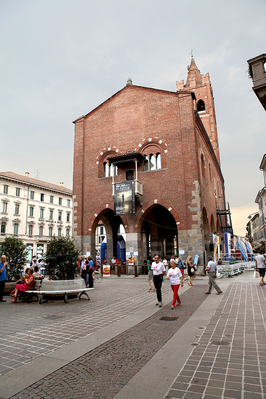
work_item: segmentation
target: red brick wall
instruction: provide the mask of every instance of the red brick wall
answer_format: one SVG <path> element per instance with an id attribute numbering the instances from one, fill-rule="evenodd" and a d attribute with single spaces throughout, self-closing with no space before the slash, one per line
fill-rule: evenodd
<path id="1" fill-rule="evenodd" d="M 127 150 L 148 153 L 147 144 L 151 144 L 162 150 L 162 170 L 143 172 L 143 166 L 138 167 L 138 178 L 144 185 L 143 210 L 157 198 L 158 203 L 169 204 L 175 217 L 180 223 L 179 229 L 187 230 L 192 228 L 193 222 L 192 217 L 196 212 L 191 212 L 190 207 L 195 207 L 193 192 L 195 188 L 195 182 L 199 181 L 202 185 L 201 193 L 203 202 L 208 214 L 215 214 L 215 206 L 212 186 L 202 181 L 200 170 L 200 152 L 206 157 L 206 164 L 210 161 L 214 179 L 218 179 L 223 184 L 211 148 L 203 139 L 205 132 L 195 119 L 193 100 L 190 93 L 176 93 L 133 86 L 127 86 L 83 118 L 75 122 L 74 181 L 73 189 L 77 205 L 74 211 L 77 225 L 74 231 L 74 235 L 89 235 L 94 213 L 100 209 L 104 210 L 107 204 L 113 208 L 112 187 L 112 178 L 101 178 L 102 162 L 106 153 L 113 154 L 118 154 Z M 137 204 L 135 216 L 126 217 L 129 221 L 129 231 L 138 231 L 138 221 L 142 214 L 141 207 Z M 122 168 L 114 181 L 118 182 L 125 178 L 125 168 Z"/>

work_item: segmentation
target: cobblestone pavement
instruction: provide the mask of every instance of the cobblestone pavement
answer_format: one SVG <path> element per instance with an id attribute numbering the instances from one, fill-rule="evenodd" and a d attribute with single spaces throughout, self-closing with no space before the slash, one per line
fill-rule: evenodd
<path id="1" fill-rule="evenodd" d="M 121 334 L 103 344 L 34 384 L 14 396 L 13 399 L 27 399 L 31 398 L 38 399 L 49 398 L 54 399 L 62 397 L 71 399 L 82 398 L 103 398 L 110 399 L 114 397 L 127 383 L 156 353 L 191 316 L 206 298 L 202 293 L 202 286 L 194 286 L 192 290 L 188 290 L 182 294 L 182 305 L 178 307 L 173 311 L 170 308 L 170 304 L 166 306 L 152 316 Z"/>
<path id="2" fill-rule="evenodd" d="M 198 344 L 194 349 L 175 380 L 165 398 L 200 399 L 230 398 L 249 399 L 266 398 L 266 292 L 266 288 L 252 282 L 230 285 L 215 313 L 201 335 Z"/>
<path id="3" fill-rule="evenodd" d="M 95 285 L 95 289 L 89 293 L 91 300 L 81 299 L 71 299 L 66 305 L 62 300 L 50 301 L 41 305 L 36 302 L 27 303 L 21 301 L 17 304 L 11 304 L 11 297 L 5 297 L 9 302 L 0 304 L 0 376 L 24 365 L 41 356 L 46 355 L 60 348 L 84 337 L 132 314 L 150 304 L 156 301 L 156 293 L 147 292 L 148 288 L 147 278 L 111 278 Z M 165 282 L 162 288 L 162 294 L 169 293 L 170 288 L 169 283 Z"/>

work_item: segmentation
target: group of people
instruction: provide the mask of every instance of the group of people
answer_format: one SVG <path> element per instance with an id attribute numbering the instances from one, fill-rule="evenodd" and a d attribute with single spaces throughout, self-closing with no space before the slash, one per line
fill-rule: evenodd
<path id="1" fill-rule="evenodd" d="M 96 262 L 93 261 L 91 257 L 84 257 L 81 259 L 80 266 L 80 274 L 81 276 L 84 280 L 87 288 L 93 288 L 93 282 L 94 278 L 93 275 L 94 273 L 97 268 Z"/>
<path id="2" fill-rule="evenodd" d="M 173 292 L 173 298 L 171 308 L 172 309 L 181 304 L 181 301 L 178 292 L 180 285 L 183 286 L 184 273 L 184 269 L 187 268 L 189 281 L 188 285 L 193 287 L 193 280 L 195 276 L 196 264 L 192 263 L 192 257 L 188 256 L 186 260 L 185 265 L 179 257 L 173 258 L 170 261 L 170 269 L 165 261 L 160 261 L 160 258 L 157 254 L 151 264 L 151 258 L 147 259 L 149 291 L 156 291 L 157 297 L 156 305 L 162 308 L 162 296 L 161 289 L 163 280 L 165 275 L 167 280 L 170 280 L 170 285 Z M 210 294 L 213 287 L 217 292 L 219 296 L 222 292 L 220 288 L 215 282 L 217 266 L 210 256 L 206 269 L 209 277 L 209 285 L 206 294 Z M 152 287 L 152 281 L 154 286 Z"/>
<path id="3" fill-rule="evenodd" d="M 160 257 L 156 255 L 153 261 L 149 257 L 147 261 L 149 291 L 156 291 L 157 297 L 157 301 L 156 305 L 162 308 L 162 298 L 161 289 L 164 276 L 170 281 L 171 288 L 173 292 L 173 299 L 171 309 L 173 309 L 181 304 L 181 301 L 178 292 L 180 285 L 183 286 L 183 280 L 184 270 L 187 266 L 188 270 L 189 280 L 189 285 L 192 286 L 192 282 L 195 275 L 195 269 L 193 269 L 193 266 L 196 268 L 196 264 L 192 266 L 192 257 L 188 256 L 185 265 L 179 257 L 171 258 L 170 261 L 170 269 L 166 258 L 160 261 Z M 153 283 L 153 289 L 152 286 L 152 281 Z"/>

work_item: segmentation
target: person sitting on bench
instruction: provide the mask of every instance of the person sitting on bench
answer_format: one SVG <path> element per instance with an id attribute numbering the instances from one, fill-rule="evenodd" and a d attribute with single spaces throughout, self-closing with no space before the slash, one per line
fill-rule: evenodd
<path id="1" fill-rule="evenodd" d="M 10 302 L 14 303 L 17 303 L 17 298 L 19 293 L 25 291 L 30 290 L 34 283 L 33 270 L 30 268 L 28 268 L 27 272 L 27 276 L 24 283 L 23 284 L 17 283 L 15 286 L 14 294 L 9 294 L 15 298 Z"/>

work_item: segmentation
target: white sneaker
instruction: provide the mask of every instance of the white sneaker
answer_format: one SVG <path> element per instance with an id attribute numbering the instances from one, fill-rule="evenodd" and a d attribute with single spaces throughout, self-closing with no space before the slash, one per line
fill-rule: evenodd
<path id="1" fill-rule="evenodd" d="M 159 305 L 159 307 L 162 307 L 162 302 L 160 302 Z"/>

